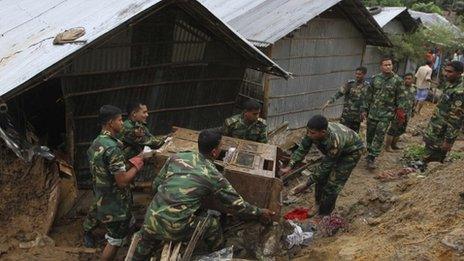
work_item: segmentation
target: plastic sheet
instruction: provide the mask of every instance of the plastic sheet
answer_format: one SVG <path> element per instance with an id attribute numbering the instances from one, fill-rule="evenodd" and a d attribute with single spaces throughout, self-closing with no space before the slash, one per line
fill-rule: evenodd
<path id="1" fill-rule="evenodd" d="M 314 234 L 313 232 L 304 232 L 302 228 L 298 225 L 291 221 L 288 221 L 289 223 L 294 229 L 293 233 L 287 236 L 286 241 L 288 243 L 288 247 L 289 249 L 293 247 L 293 246 L 304 245 L 308 245 L 312 238 L 313 238 Z"/>

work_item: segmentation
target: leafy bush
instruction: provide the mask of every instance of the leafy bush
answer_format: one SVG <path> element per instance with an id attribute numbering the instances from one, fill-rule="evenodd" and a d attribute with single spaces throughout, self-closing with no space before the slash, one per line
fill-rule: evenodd
<path id="1" fill-rule="evenodd" d="M 403 155 L 403 159 L 405 162 L 409 162 L 423 160 L 426 154 L 425 147 L 420 145 L 411 145 L 404 149 Z"/>

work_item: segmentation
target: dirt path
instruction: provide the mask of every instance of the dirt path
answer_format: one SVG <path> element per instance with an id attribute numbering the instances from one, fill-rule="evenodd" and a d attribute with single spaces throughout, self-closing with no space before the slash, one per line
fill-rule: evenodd
<path id="1" fill-rule="evenodd" d="M 328 238 L 316 238 L 312 244 L 299 253 L 295 260 L 438 260 L 447 260 L 464 258 L 455 251 L 441 243 L 442 238 L 455 229 L 464 228 L 464 204 L 459 197 L 459 193 L 463 191 L 464 177 L 462 170 L 463 161 L 444 164 L 437 164 L 430 166 L 426 176 L 411 174 L 406 178 L 389 182 L 382 182 L 374 178 L 376 174 L 386 170 L 401 168 L 400 158 L 403 152 L 388 153 L 384 152 L 378 159 L 379 168 L 373 172 L 366 171 L 364 158 L 359 162 L 338 200 L 336 211 L 349 221 L 349 227 L 343 232 Z M 421 137 L 417 135 L 419 131 L 424 129 L 433 110 L 433 106 L 427 106 L 422 115 L 416 116 L 411 122 L 407 132 L 404 136 L 400 145 L 405 146 L 413 144 L 421 144 Z M 298 206 L 313 206 L 313 194 L 305 195 L 301 201 L 284 209 L 288 210 Z M 464 145 L 463 141 L 458 141 L 453 149 L 461 149 Z"/>

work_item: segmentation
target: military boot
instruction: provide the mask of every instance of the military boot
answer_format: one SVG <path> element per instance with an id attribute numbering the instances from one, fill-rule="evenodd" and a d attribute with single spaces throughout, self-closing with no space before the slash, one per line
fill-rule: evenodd
<path id="1" fill-rule="evenodd" d="M 367 163 L 366 168 L 369 170 L 373 170 L 377 168 L 375 164 L 375 157 L 371 156 L 367 156 L 366 161 Z"/>
<path id="2" fill-rule="evenodd" d="M 393 152 L 392 149 L 392 145 L 394 137 L 390 135 L 387 135 L 386 137 L 385 146 L 385 150 L 388 152 Z"/>
<path id="3" fill-rule="evenodd" d="M 95 242 L 95 238 L 92 232 L 93 231 L 85 231 L 84 234 L 84 246 L 88 248 L 95 248 L 96 244 Z"/>
<path id="4" fill-rule="evenodd" d="M 391 148 L 394 150 L 401 150 L 402 148 L 397 145 L 398 141 L 399 141 L 399 137 L 394 137 L 391 144 Z"/>

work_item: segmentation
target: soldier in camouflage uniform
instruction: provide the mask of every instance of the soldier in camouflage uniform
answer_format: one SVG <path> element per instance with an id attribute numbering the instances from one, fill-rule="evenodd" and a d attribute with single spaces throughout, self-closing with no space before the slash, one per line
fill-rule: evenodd
<path id="1" fill-rule="evenodd" d="M 168 136 L 155 136 L 151 134 L 146 125 L 147 124 L 148 110 L 146 105 L 145 105 L 138 102 L 129 104 L 127 108 L 128 118 L 123 125 L 123 129 L 118 138 L 122 141 L 124 145 L 123 152 L 127 160 L 128 159 L 138 155 L 143 149 L 145 145 L 153 149 L 157 149 L 161 147 Z"/>
<path id="2" fill-rule="evenodd" d="M 110 105 L 105 105 L 100 108 L 99 116 L 99 120 L 102 126 L 101 132 L 87 151 L 90 164 L 90 171 L 92 176 L 94 196 L 94 201 L 88 216 L 84 222 L 84 242 L 86 246 L 93 245 L 94 241 L 91 231 L 95 224 L 94 219 L 105 225 L 107 232 L 105 236 L 107 243 L 102 255 L 102 260 L 112 260 L 128 234 L 131 217 L 131 193 L 129 185 L 143 165 L 143 159 L 139 156 L 130 159 L 132 167 L 127 170 L 123 153 L 122 153 L 120 141 L 115 138 L 117 134 L 121 131 L 123 123 L 120 109 Z"/>
<path id="3" fill-rule="evenodd" d="M 143 227 L 139 232 L 140 239 L 137 243 L 133 256 L 127 255 L 134 260 L 148 260 L 161 241 L 180 241 L 189 240 L 197 224 L 208 217 L 208 221 L 203 240 L 208 249 L 212 251 L 220 247 L 223 239 L 218 216 L 208 214 L 207 210 L 201 208 L 201 204 L 204 199 L 213 197 L 218 198 L 227 209 L 231 209 L 244 216 L 258 218 L 268 223 L 274 213 L 266 209 L 261 209 L 246 202 L 215 167 L 212 161 L 220 155 L 221 134 L 210 130 L 206 130 L 199 133 L 198 143 L 199 153 L 190 151 L 181 152 L 169 158 L 156 178 L 153 183 L 155 195 L 147 210 Z"/>
<path id="4" fill-rule="evenodd" d="M 223 126 L 221 130 L 223 135 L 231 137 L 264 143 L 267 143 L 267 127 L 265 121 L 259 117 L 261 109 L 261 105 L 257 101 L 253 100 L 248 100 L 244 105 L 244 112 L 226 119 Z"/>
<path id="5" fill-rule="evenodd" d="M 360 158 L 365 147 L 358 134 L 344 125 L 337 123 L 328 123 L 326 118 L 320 115 L 316 115 L 309 120 L 307 126 L 307 134 L 303 139 L 297 150 L 293 152 L 288 166 L 281 170 L 284 174 L 289 173 L 296 164 L 302 161 L 310 150 L 313 144 L 325 155 L 317 169 L 310 176 L 307 182 L 295 188 L 295 193 L 300 193 L 307 189 L 314 183 L 316 184 L 315 197 L 319 215 L 330 215 L 334 208 L 338 195 L 344 186 Z"/>
<path id="6" fill-rule="evenodd" d="M 443 162 L 447 154 L 451 149 L 458 135 L 463 124 L 464 116 L 464 84 L 461 75 L 463 71 L 463 64 L 458 61 L 452 61 L 445 68 L 445 76 L 447 80 L 447 83 L 444 88 L 441 98 L 427 127 L 423 138 L 425 143 L 426 153 L 424 160 L 425 163 L 436 161 Z"/>
<path id="7" fill-rule="evenodd" d="M 406 111 L 406 118 L 403 124 L 400 124 L 396 119 L 392 121 L 389 128 L 387 133 L 386 144 L 386 151 L 392 151 L 389 149 L 397 150 L 402 149 L 397 146 L 397 144 L 400 136 L 406 132 L 407 125 L 413 114 L 415 101 L 416 87 L 413 82 L 414 80 L 414 76 L 411 72 L 404 75 L 404 91 L 405 91 L 404 95 L 403 104 L 399 106 Z"/>
<path id="8" fill-rule="evenodd" d="M 393 72 L 393 66 L 391 58 L 383 58 L 380 63 L 381 73 L 374 76 L 370 87 L 366 90 L 365 101 L 363 105 L 363 117 L 367 117 L 367 125 L 366 140 L 368 152 L 367 161 L 367 168 L 372 169 L 376 168 L 374 162 L 376 157 L 380 156 L 386 133 L 391 121 L 396 117 L 403 124 L 405 117 L 405 110 L 399 106 L 404 103 L 404 87 L 402 79 Z"/>
<path id="9" fill-rule="evenodd" d="M 363 103 L 365 91 L 369 86 L 368 82 L 365 80 L 365 76 L 368 70 L 364 67 L 357 67 L 355 74 L 356 80 L 350 80 L 344 85 L 330 98 L 322 108 L 323 111 L 331 104 L 335 102 L 338 99 L 342 97 L 344 98 L 343 111 L 339 122 L 348 127 L 356 132 L 359 132 L 361 121 L 362 123 L 361 111 L 361 107 Z"/>

